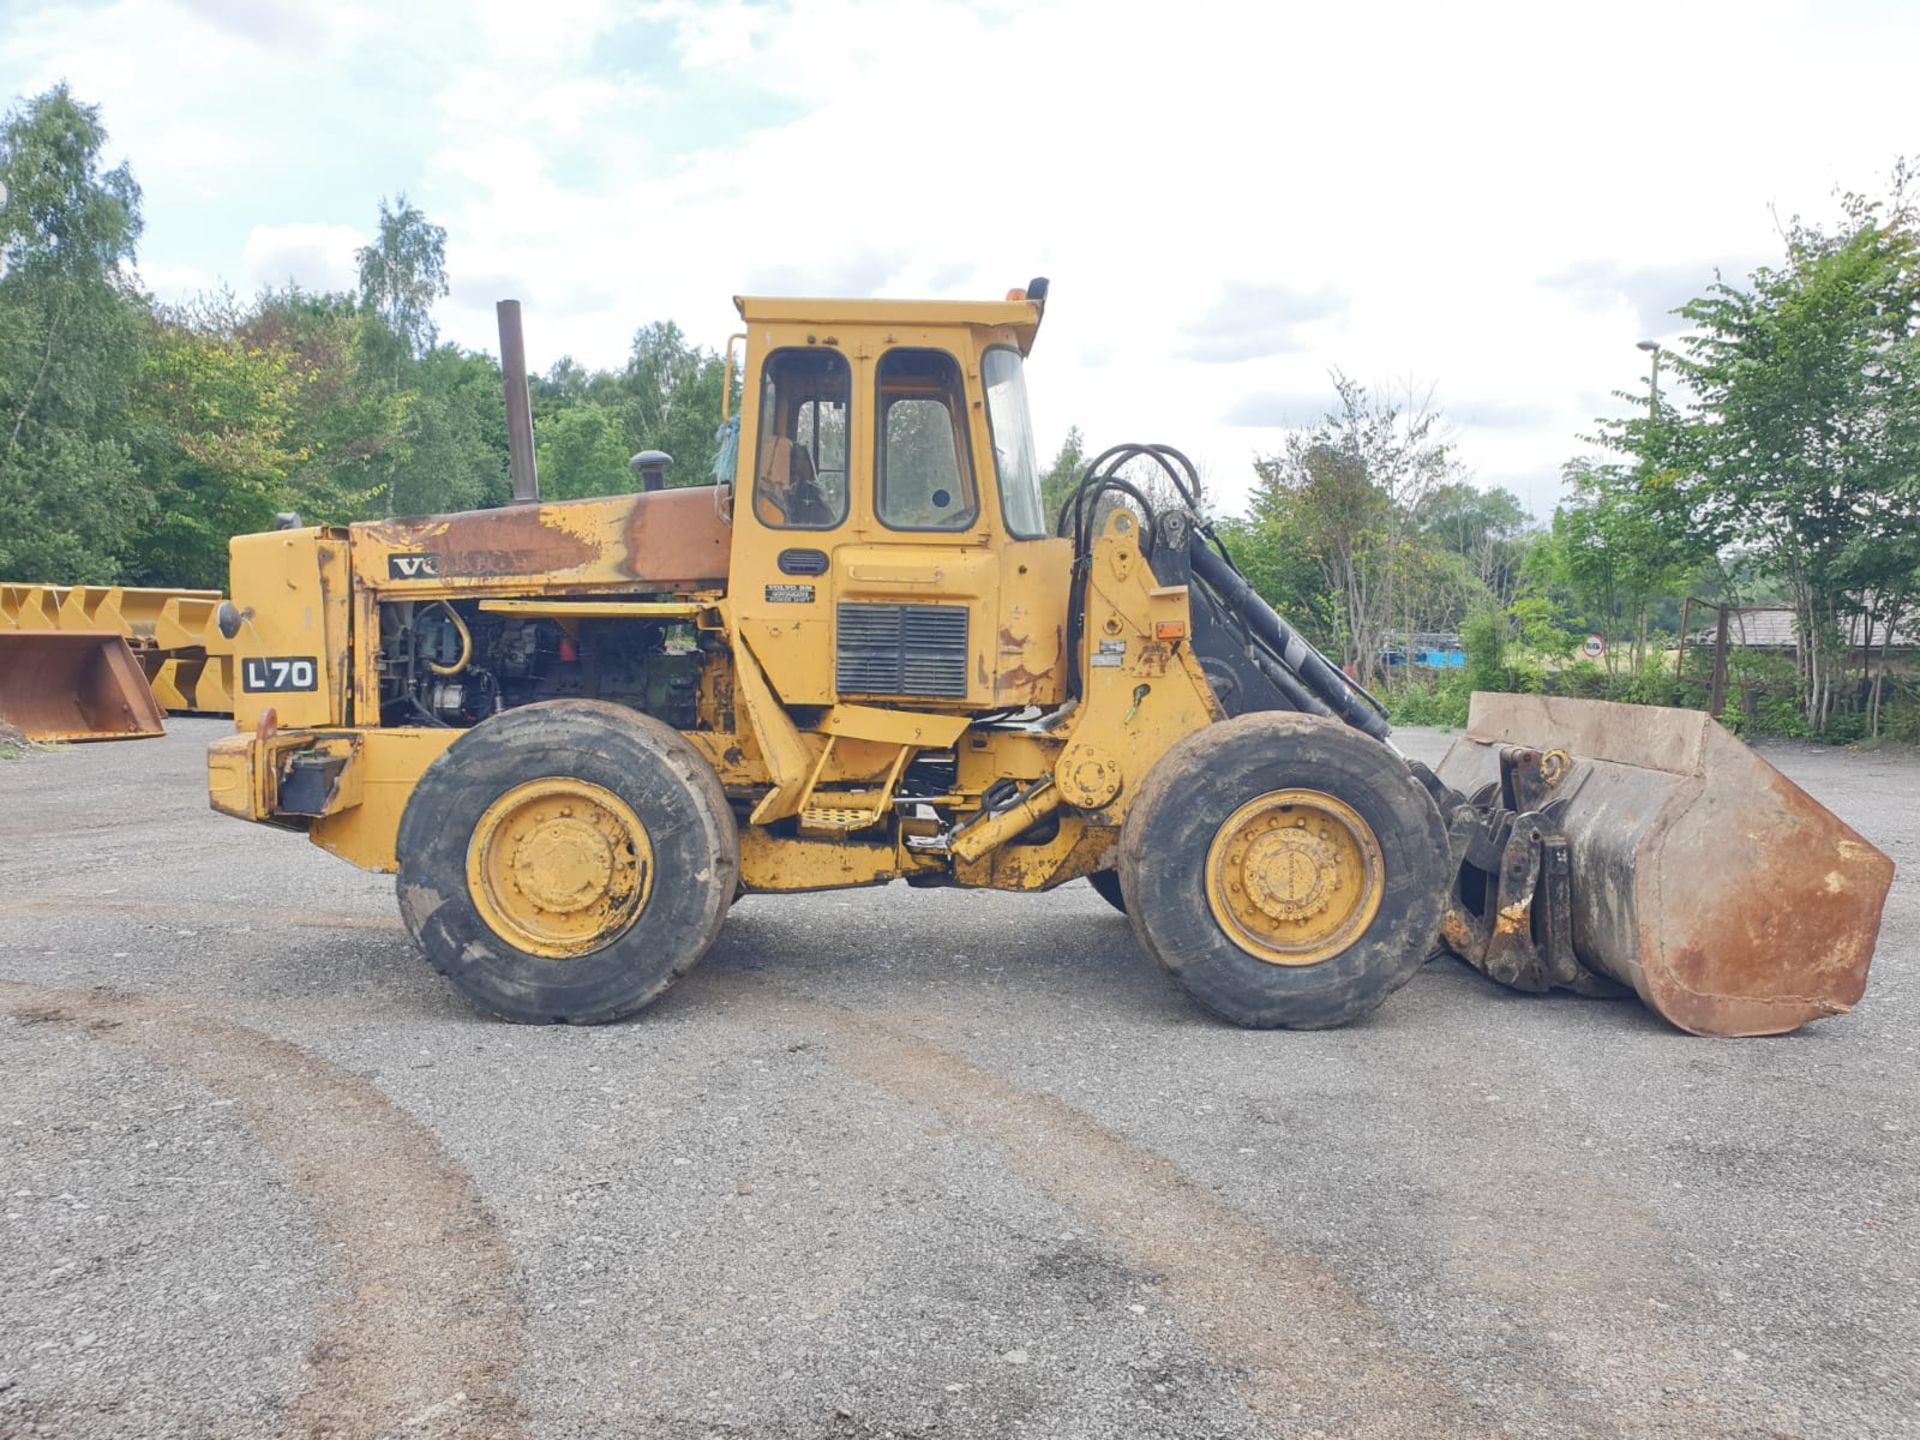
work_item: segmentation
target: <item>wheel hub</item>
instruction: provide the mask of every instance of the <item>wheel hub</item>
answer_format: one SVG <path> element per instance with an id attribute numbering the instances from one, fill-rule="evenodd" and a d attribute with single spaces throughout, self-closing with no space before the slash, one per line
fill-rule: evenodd
<path id="1" fill-rule="evenodd" d="M 516 836 L 517 846 L 512 863 L 513 882 L 525 897 L 542 909 L 563 913 L 577 911 L 608 890 L 614 871 L 614 856 L 606 837 L 585 820 L 564 816 Z"/>
<path id="2" fill-rule="evenodd" d="M 568 777 L 554 777 L 518 785 L 494 801 L 476 826 L 468 853 L 468 888 L 481 917 L 504 940 L 525 952 L 553 959 L 568 959 L 604 946 L 634 922 L 649 899 L 654 857 L 646 829 L 629 806 L 606 788 Z"/>
<path id="3" fill-rule="evenodd" d="M 1325 910 L 1337 878 L 1339 860 L 1330 844 L 1301 828 L 1283 828 L 1260 836 L 1247 848 L 1242 866 L 1247 895 L 1265 914 L 1279 921 L 1299 921 Z"/>
<path id="4" fill-rule="evenodd" d="M 1244 804 L 1219 827 L 1208 854 L 1206 881 L 1208 904 L 1224 932 L 1245 951 L 1273 964 L 1312 965 L 1339 953 L 1363 933 L 1379 909 L 1385 871 L 1378 843 L 1370 827 L 1356 810 L 1330 795 L 1306 789 L 1268 792 Z"/>

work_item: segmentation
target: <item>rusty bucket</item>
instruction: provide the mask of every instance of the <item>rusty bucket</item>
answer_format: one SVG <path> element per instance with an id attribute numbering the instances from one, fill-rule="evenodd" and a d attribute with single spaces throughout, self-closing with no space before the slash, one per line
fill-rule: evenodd
<path id="1" fill-rule="evenodd" d="M 1707 715 L 1694 711 L 1538 696 L 1475 693 L 1466 730 L 1439 767 L 1439 778 L 1466 799 L 1451 820 L 1462 876 L 1483 875 L 1479 905 L 1462 905 L 1458 886 L 1445 942 L 1494 977 L 1526 989 L 1567 988 L 1602 994 L 1616 981 L 1673 1024 L 1694 1033 L 1733 1036 L 1783 1033 L 1821 1016 L 1845 1013 L 1861 998 L 1894 868 L 1890 859 Z M 1504 949 L 1502 929 L 1525 931 Z"/>
<path id="2" fill-rule="evenodd" d="M 0 631 L 0 717 L 34 740 L 75 741 L 156 737 L 163 733 L 163 714 L 134 654 L 121 634 L 101 631 Z"/>

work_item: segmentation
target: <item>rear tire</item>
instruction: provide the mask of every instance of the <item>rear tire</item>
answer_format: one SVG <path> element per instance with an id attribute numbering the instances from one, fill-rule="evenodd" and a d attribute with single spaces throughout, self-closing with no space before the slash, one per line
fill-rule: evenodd
<path id="1" fill-rule="evenodd" d="M 1311 1028 L 1341 1026 L 1371 1011 L 1414 974 L 1432 948 L 1445 904 L 1449 864 L 1446 831 L 1430 796 L 1390 748 L 1337 722 L 1288 712 L 1258 712 L 1213 725 L 1182 740 L 1149 773 L 1124 822 L 1117 866 L 1127 911 L 1144 949 L 1200 1005 L 1237 1026 Z"/>
<path id="2" fill-rule="evenodd" d="M 1092 888 L 1116 910 L 1124 915 L 1128 912 L 1118 872 L 1113 870 L 1091 872 L 1087 877 Z"/>
<path id="3" fill-rule="evenodd" d="M 645 714 L 597 701 L 556 701 L 512 709 L 473 726 L 425 771 L 406 807 L 397 837 L 399 906 L 406 925 L 429 960 L 474 1006 L 516 1022 L 594 1024 L 616 1020 L 642 1009 L 702 958 L 714 941 L 738 886 L 738 839 L 734 818 L 711 764 L 678 733 Z"/>

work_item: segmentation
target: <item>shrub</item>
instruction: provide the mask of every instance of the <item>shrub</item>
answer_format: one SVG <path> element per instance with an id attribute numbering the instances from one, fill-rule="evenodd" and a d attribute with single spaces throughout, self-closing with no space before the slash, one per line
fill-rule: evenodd
<path id="1" fill-rule="evenodd" d="M 1638 669 L 1627 676 L 1620 688 L 1619 698 L 1630 703 L 1648 705 L 1685 706 L 1688 698 L 1683 687 L 1668 666 L 1663 654 L 1648 654 Z"/>
<path id="2" fill-rule="evenodd" d="M 1909 745 L 1920 745 L 1920 704 L 1901 704 L 1883 707 L 1881 714 L 1881 729 L 1883 737 Z"/>
<path id="3" fill-rule="evenodd" d="M 1506 664 L 1506 627 L 1504 618 L 1496 611 L 1484 608 L 1469 614 L 1462 624 L 1461 635 L 1467 658 L 1464 674 L 1467 690 L 1504 691 L 1512 687 Z"/>
<path id="4" fill-rule="evenodd" d="M 1608 698 L 1611 678 L 1595 661 L 1583 657 L 1556 674 L 1551 692 L 1582 698 Z"/>
<path id="5" fill-rule="evenodd" d="M 1387 696 L 1388 715 L 1394 724 L 1457 728 L 1466 724 L 1469 699 L 1468 688 L 1460 676 L 1448 673 L 1442 676 L 1413 680 L 1396 687 Z"/>
<path id="6" fill-rule="evenodd" d="M 1814 737 L 1795 696 L 1789 695 L 1770 694 L 1760 696 L 1755 706 L 1752 733 L 1788 738 L 1809 739 Z"/>
<path id="7" fill-rule="evenodd" d="M 1854 744 L 1868 738 L 1869 724 L 1867 715 L 1863 709 L 1837 712 L 1829 715 L 1824 739 L 1830 743 L 1839 744 Z"/>

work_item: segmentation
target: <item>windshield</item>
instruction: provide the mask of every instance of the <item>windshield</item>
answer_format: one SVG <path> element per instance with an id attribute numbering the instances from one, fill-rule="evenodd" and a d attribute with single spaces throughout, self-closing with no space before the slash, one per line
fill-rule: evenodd
<path id="1" fill-rule="evenodd" d="M 1020 354 L 1010 348 L 993 348 L 984 355 L 983 366 L 989 422 L 1005 522 L 1014 538 L 1029 539 L 1046 535 L 1047 529 Z"/>

